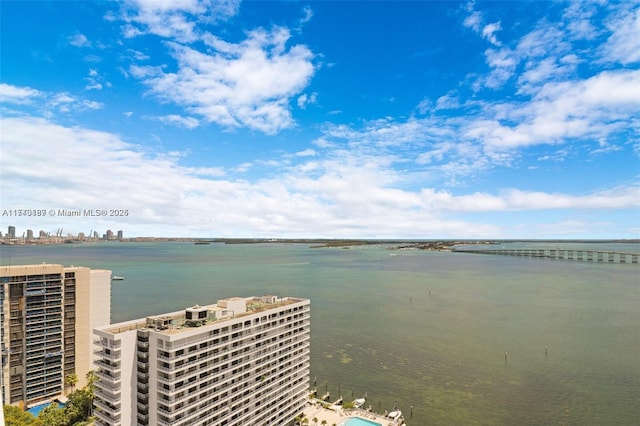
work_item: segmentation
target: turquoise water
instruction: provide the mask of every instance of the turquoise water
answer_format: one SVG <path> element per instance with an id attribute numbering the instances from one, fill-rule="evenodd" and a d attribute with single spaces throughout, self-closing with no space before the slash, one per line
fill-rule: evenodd
<path id="1" fill-rule="evenodd" d="M 528 424 L 623 425 L 640 424 L 640 333 L 640 266 L 618 265 L 499 256 L 415 251 L 391 251 L 382 246 L 341 249 L 321 249 L 300 245 L 273 244 L 257 245 L 197 245 L 182 243 L 103 243 L 32 247 L 0 247 L 1 264 L 52 262 L 110 269 L 126 279 L 112 283 L 112 320 L 116 322 L 180 309 L 234 295 L 245 296 L 269 293 L 311 298 L 312 304 L 312 380 L 321 392 L 350 399 L 368 395 L 367 404 L 380 413 L 396 405 L 404 412 L 408 425 L 524 425 Z M 639 245 L 622 246 L 636 253 Z"/>
<path id="2" fill-rule="evenodd" d="M 52 404 L 50 403 L 46 403 L 38 405 L 29 408 L 27 411 L 33 415 L 37 417 L 41 411 L 50 406 Z M 64 407 L 65 405 L 66 404 L 56 401 L 55 403 L 60 407 Z"/>
<path id="3" fill-rule="evenodd" d="M 352 417 L 354 418 L 349 418 L 342 422 L 340 426 L 381 426 L 380 423 L 375 422 L 356 417 Z"/>
<path id="4" fill-rule="evenodd" d="M 33 415 L 36 416 L 44 409 L 50 405 L 52 403 L 44 403 L 46 404 L 42 404 L 29 408 L 27 411 Z"/>

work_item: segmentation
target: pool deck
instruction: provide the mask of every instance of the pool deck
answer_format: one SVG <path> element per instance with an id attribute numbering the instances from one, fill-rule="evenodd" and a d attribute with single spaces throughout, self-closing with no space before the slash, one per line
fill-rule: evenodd
<path id="1" fill-rule="evenodd" d="M 309 425 L 314 425 L 313 418 L 317 418 L 317 424 L 322 426 L 322 421 L 326 420 L 326 426 L 338 426 L 346 419 L 350 417 L 360 417 L 378 423 L 383 426 L 399 426 L 405 423 L 401 422 L 396 422 L 379 414 L 361 409 L 347 409 L 343 410 L 340 406 L 333 406 L 334 409 L 328 408 L 324 408 L 320 402 L 309 401 L 310 402 L 303 412 L 304 416 L 308 419 Z"/>

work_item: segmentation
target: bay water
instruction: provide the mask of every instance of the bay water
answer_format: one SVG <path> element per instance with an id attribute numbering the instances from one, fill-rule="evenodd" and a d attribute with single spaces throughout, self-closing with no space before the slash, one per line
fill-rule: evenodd
<path id="1" fill-rule="evenodd" d="M 112 323 L 178 310 L 197 304 L 209 304 L 226 297 L 271 294 L 311 299 L 311 381 L 321 395 L 329 391 L 333 400 L 342 395 L 345 400 L 365 396 L 374 411 L 401 409 L 409 425 L 640 425 L 640 266 L 517 257 L 411 250 L 391 250 L 384 245 L 343 248 L 313 248 L 303 244 L 223 244 L 103 242 L 99 243 L 0 247 L 0 264 L 57 263 L 108 269 L 125 280 L 112 282 Z M 612 248 L 589 245 L 583 249 L 611 249 L 638 253 L 638 245 L 619 244 Z M 531 247 L 550 247 L 550 243 L 529 243 Z"/>

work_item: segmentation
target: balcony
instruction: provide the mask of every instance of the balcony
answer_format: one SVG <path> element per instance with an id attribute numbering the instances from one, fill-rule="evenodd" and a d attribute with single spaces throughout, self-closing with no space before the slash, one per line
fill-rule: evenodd
<path id="1" fill-rule="evenodd" d="M 121 375 L 108 372 L 104 370 L 98 370 L 94 373 L 101 379 L 110 384 L 114 384 L 119 383 L 121 379 Z"/>
<path id="2" fill-rule="evenodd" d="M 115 361 L 119 361 L 121 357 L 121 353 L 119 350 L 114 352 L 108 353 L 105 350 L 101 349 L 99 350 L 95 350 L 94 353 L 97 357 L 101 357 L 107 359 Z"/>
<path id="3" fill-rule="evenodd" d="M 100 422 L 103 424 L 108 425 L 119 424 L 121 419 L 121 414 L 113 415 L 109 414 L 111 413 L 109 412 L 98 410 L 94 410 L 93 414 L 98 420 Z"/>
<path id="4" fill-rule="evenodd" d="M 121 409 L 119 403 L 121 401 L 117 401 L 117 405 L 112 405 L 106 402 L 105 402 L 100 398 L 95 398 L 94 401 L 94 405 L 97 407 L 113 416 L 115 415 L 119 415 L 121 411 Z"/>
<path id="5" fill-rule="evenodd" d="M 117 393 L 118 394 L 112 394 L 105 392 L 105 389 L 97 387 L 96 386 L 95 393 L 96 397 L 100 398 L 100 399 L 108 401 L 115 404 L 121 402 L 121 399 L 119 389 Z"/>

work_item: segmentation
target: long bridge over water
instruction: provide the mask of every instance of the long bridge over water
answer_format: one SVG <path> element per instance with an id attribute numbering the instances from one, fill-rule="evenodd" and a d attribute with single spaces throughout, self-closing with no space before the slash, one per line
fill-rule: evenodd
<path id="1" fill-rule="evenodd" d="M 467 253 L 515 256 L 542 258 L 591 262 L 626 264 L 639 264 L 640 253 L 628 253 L 609 251 L 570 249 L 547 248 L 541 249 L 537 248 L 523 249 L 509 249 L 505 248 L 495 249 L 460 249 L 456 248 L 452 251 Z"/>

